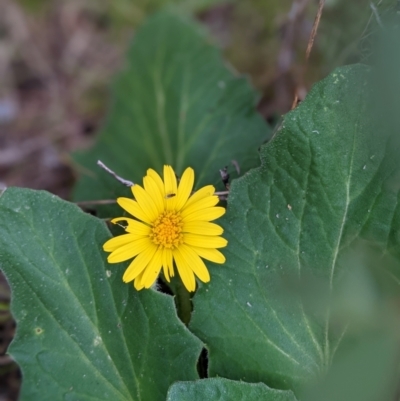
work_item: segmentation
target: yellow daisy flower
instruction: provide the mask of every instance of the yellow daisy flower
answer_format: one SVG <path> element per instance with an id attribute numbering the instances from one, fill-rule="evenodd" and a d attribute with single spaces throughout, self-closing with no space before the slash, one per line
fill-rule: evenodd
<path id="1" fill-rule="evenodd" d="M 219 225 L 209 222 L 223 216 L 226 208 L 215 206 L 219 201 L 218 196 L 214 195 L 215 189 L 212 185 L 205 186 L 191 195 L 194 182 L 194 172 L 192 168 L 186 168 L 178 185 L 175 174 L 171 166 L 165 165 L 164 170 L 164 180 L 152 169 L 147 170 L 147 174 L 143 180 L 143 187 L 136 184 L 131 189 L 135 200 L 127 198 L 117 198 L 118 204 L 136 219 L 124 217 L 112 219 L 112 223 L 125 221 L 127 233 L 109 240 L 102 247 L 107 252 L 111 252 L 107 259 L 109 263 L 117 263 L 134 258 L 123 275 L 123 282 L 130 282 L 134 280 L 134 285 L 137 290 L 151 287 L 157 278 L 162 267 L 167 282 L 174 274 L 174 261 L 180 276 L 188 291 L 194 291 L 196 286 L 195 275 L 203 282 L 209 282 L 210 276 L 202 258 L 206 259 L 215 263 L 225 263 L 225 256 L 216 249 L 227 246 L 227 240 L 221 237 L 223 230 Z"/>

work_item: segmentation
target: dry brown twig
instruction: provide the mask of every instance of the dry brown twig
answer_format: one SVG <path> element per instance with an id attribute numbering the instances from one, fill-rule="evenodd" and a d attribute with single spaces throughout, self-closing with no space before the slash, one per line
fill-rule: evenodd
<path id="1" fill-rule="evenodd" d="M 113 176 L 116 180 L 127 187 L 131 187 L 136 184 L 131 181 L 127 180 L 119 176 L 112 170 L 103 163 L 102 161 L 98 160 L 97 165 L 103 169 L 108 173 Z M 83 201 L 75 202 L 75 204 L 81 207 L 95 205 L 100 205 L 115 204 L 117 200 L 94 200 L 92 201 Z M 222 200 L 226 200 L 229 194 L 229 190 L 225 191 L 214 192 L 214 195 L 218 196 Z"/>
<path id="2" fill-rule="evenodd" d="M 322 13 L 325 3 L 326 0 L 320 0 L 318 9 L 317 13 L 310 36 L 306 51 L 306 63 L 308 63 L 310 54 L 313 46 L 316 35 L 319 25 L 321 19 Z"/>
<path id="3" fill-rule="evenodd" d="M 319 0 L 319 4 L 318 9 L 310 35 L 306 51 L 305 68 L 306 70 L 308 63 L 309 59 L 313 46 L 317 32 L 320 22 L 323 10 L 325 3 L 326 0 Z M 298 94 L 298 89 L 296 89 L 295 96 L 292 105 L 291 109 L 294 109 L 297 105 L 299 99 Z"/>
<path id="4" fill-rule="evenodd" d="M 112 170 L 105 165 L 102 161 L 98 160 L 97 163 L 98 167 L 99 166 L 112 176 L 118 181 L 124 185 L 128 187 L 131 187 L 135 185 L 136 184 L 131 181 L 127 180 L 119 176 Z"/>

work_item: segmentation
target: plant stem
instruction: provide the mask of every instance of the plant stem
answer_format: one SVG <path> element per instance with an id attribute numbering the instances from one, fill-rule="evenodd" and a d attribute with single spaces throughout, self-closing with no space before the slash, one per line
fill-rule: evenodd
<path id="1" fill-rule="evenodd" d="M 187 327 L 191 318 L 192 307 L 191 296 L 183 284 L 180 280 L 176 280 L 176 295 L 175 299 L 177 310 L 178 316 L 181 320 Z"/>

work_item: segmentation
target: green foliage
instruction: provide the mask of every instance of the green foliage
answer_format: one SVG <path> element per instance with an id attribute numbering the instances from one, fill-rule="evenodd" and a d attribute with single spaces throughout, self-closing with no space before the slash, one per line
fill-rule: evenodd
<path id="1" fill-rule="evenodd" d="M 172 298 L 152 290 L 138 293 L 121 281 L 123 266 L 107 265 L 101 246 L 110 236 L 103 222 L 82 212 L 76 207 L 45 192 L 20 189 L 7 189 L 0 198 L 0 266 L 7 276 L 13 293 L 12 311 L 18 326 L 17 334 L 9 351 L 22 368 L 24 380 L 20 400 L 58 400 L 64 398 L 70 400 L 165 400 L 168 387 L 177 380 L 192 380 L 197 378 L 196 363 L 201 347 L 200 341 L 193 337 L 177 318 Z"/>
<path id="2" fill-rule="evenodd" d="M 365 333 L 358 337 L 358 341 L 339 355 L 326 377 L 316 386 L 308 390 L 300 398 L 305 401 L 341 401 L 345 400 L 358 401 L 391 401 L 396 399 L 396 395 L 398 383 L 398 372 L 396 371 L 399 339 L 398 330 L 386 323 L 380 329 Z M 398 323 L 398 319 L 395 315 L 391 315 L 392 321 Z M 375 321 L 382 321 L 378 316 L 374 316 Z"/>
<path id="3" fill-rule="evenodd" d="M 78 182 L 75 192 L 75 199 L 84 200 L 116 198 L 121 192 L 120 185 L 111 177 L 95 165 L 99 158 L 120 175 L 135 182 L 139 182 L 149 167 L 161 172 L 164 164 L 171 164 L 179 176 L 187 166 L 194 167 L 197 176 L 196 186 L 221 183 L 219 169 L 228 166 L 234 178 L 236 172 L 230 161 L 235 160 L 239 163 L 242 173 L 258 164 L 257 148 L 269 137 L 269 129 L 255 109 L 257 96 L 246 80 L 235 76 L 224 64 L 217 50 L 208 43 L 207 37 L 200 28 L 181 17 L 168 13 L 162 13 L 151 18 L 136 35 L 134 42 L 128 53 L 126 66 L 116 79 L 113 92 L 114 98 L 107 121 L 93 149 L 75 157 L 87 172 Z"/>
<path id="4" fill-rule="evenodd" d="M 270 130 L 256 110 L 257 95 L 246 80 L 239 78 L 227 68 L 201 28 L 186 18 L 167 12 L 155 15 L 137 32 L 124 68 L 115 80 L 113 102 L 103 129 L 93 149 L 75 156 L 85 171 L 75 190 L 75 199 L 83 200 L 115 198 L 124 194 L 118 183 L 95 165 L 99 158 L 124 178 L 139 182 L 148 167 L 161 171 L 163 164 L 171 164 L 179 175 L 190 164 L 197 173 L 196 188 L 205 184 L 220 185 L 219 169 L 228 164 L 235 179 L 231 161 L 236 159 L 245 175 L 231 182 L 227 212 L 222 221 L 228 243 L 225 265 L 210 265 L 211 281 L 201 285 L 193 300 L 193 312 L 188 294 L 176 302 L 188 328 L 178 319 L 173 298 L 154 289 L 139 292 L 121 281 L 125 265 L 107 265 L 101 246 L 110 236 L 104 222 L 45 192 L 9 188 L 0 195 L 0 268 L 4 270 L 13 292 L 12 310 L 17 322 L 17 334 L 9 351 L 23 369 L 22 400 L 187 400 L 344 401 L 387 401 L 395 399 L 399 362 L 398 306 L 400 275 L 400 148 L 398 98 L 400 57 L 389 49 L 394 45 L 389 40 L 374 68 L 356 64 L 338 69 L 314 87 L 305 100 L 285 117 L 271 141 L 261 148 L 261 167 L 257 155 L 259 145 L 270 137 Z M 388 53 L 393 56 L 391 65 L 385 62 Z M 398 31 L 390 31 L 396 45 Z M 199 357 L 203 345 L 208 352 Z"/>
<path id="5" fill-rule="evenodd" d="M 229 380 L 220 378 L 218 379 L 210 379 L 193 382 L 179 382 L 173 385 L 168 393 L 167 401 L 229 401 L 233 400 L 238 401 L 296 401 L 292 392 L 272 389 L 261 383 L 256 384 L 252 384 L 241 382 L 236 382 Z"/>
<path id="6" fill-rule="evenodd" d="M 303 384 L 322 373 L 331 362 L 348 328 L 347 320 L 332 330 L 330 316 L 329 297 L 334 294 L 349 265 L 349 257 L 361 243 L 379 244 L 381 253 L 392 255 L 397 262 L 390 273 L 397 284 L 400 277 L 399 235 L 400 213 L 398 189 L 393 184 L 393 177 L 399 174 L 397 134 L 381 132 L 378 138 L 371 120 L 367 118 L 370 72 L 365 66 L 351 66 L 339 69 L 315 86 L 304 102 L 286 116 L 279 131 L 271 142 L 261 148 L 262 166 L 234 182 L 231 189 L 227 214 L 222 224 L 229 242 L 226 252 L 227 260 L 225 266 L 212 268 L 212 282 L 199 290 L 194 301 L 194 312 L 191 328 L 207 345 L 209 350 L 210 374 L 253 382 L 262 381 L 273 387 L 297 389 Z M 319 290 L 318 309 L 303 299 L 312 288 L 312 281 Z"/>
<path id="7" fill-rule="evenodd" d="M 135 26 L 143 20 L 148 15 L 158 10 L 164 6 L 172 6 L 187 13 L 191 13 L 200 12 L 209 7 L 232 2 L 234 0 L 115 0 L 111 3 L 106 0 L 102 0 L 100 6 L 106 7 L 106 15 L 109 15 L 113 26 L 116 29 L 122 28 L 128 26 L 130 27 Z"/>

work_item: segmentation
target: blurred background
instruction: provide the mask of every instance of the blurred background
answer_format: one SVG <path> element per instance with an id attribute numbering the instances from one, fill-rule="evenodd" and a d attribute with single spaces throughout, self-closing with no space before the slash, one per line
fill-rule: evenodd
<path id="1" fill-rule="evenodd" d="M 238 73 L 248 75 L 260 94 L 259 111 L 272 126 L 279 120 L 280 116 L 290 110 L 296 93 L 301 101 L 313 84 L 323 78 L 337 66 L 364 61 L 368 58 L 368 41 L 373 27 L 379 25 L 379 11 L 395 6 L 398 1 L 326 0 L 311 56 L 307 64 L 305 58 L 307 45 L 319 4 L 318 0 L 43 0 L 0 0 L 0 187 L 17 186 L 48 190 L 67 200 L 76 176 L 69 153 L 73 151 L 89 147 L 95 139 L 95 134 L 105 115 L 110 97 L 109 89 L 112 78 L 122 64 L 125 50 L 135 35 L 135 30 L 148 15 L 167 5 L 172 5 L 191 15 L 203 24 L 228 61 Z M 9 312 L 10 295 L 5 279 L 0 278 L 0 400 L 17 400 L 20 381 L 19 369 L 6 354 L 7 347 L 13 336 L 15 327 Z"/>

